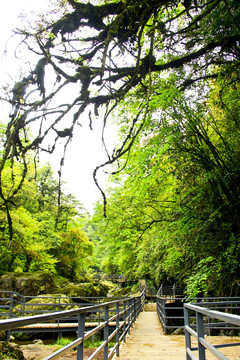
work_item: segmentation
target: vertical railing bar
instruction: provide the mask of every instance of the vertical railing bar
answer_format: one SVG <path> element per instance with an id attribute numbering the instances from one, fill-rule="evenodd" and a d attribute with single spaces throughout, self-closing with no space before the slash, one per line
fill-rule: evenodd
<path id="1" fill-rule="evenodd" d="M 133 302 L 134 310 L 133 308 L 134 314 L 134 323 L 136 320 L 137 315 L 136 312 L 137 312 L 136 309 L 136 298 L 133 298 Z"/>
<path id="2" fill-rule="evenodd" d="M 163 322 L 163 328 L 165 335 L 167 332 L 167 325 L 166 310 L 165 305 L 166 303 L 164 298 L 162 301 L 162 306 Z"/>
<path id="3" fill-rule="evenodd" d="M 98 324 L 100 324 L 101 316 L 101 310 L 99 307 L 98 314 Z M 98 299 L 98 303 L 100 306 L 100 299 Z"/>
<path id="4" fill-rule="evenodd" d="M 120 336 L 119 331 L 119 301 L 116 305 L 116 312 L 117 316 L 116 321 L 116 329 L 118 329 L 116 335 L 116 343 L 118 344 L 116 348 L 116 356 L 119 356 L 119 336 L 120 338 L 119 334 Z"/>
<path id="5" fill-rule="evenodd" d="M 22 309 L 22 314 L 20 315 L 24 316 L 25 310 L 25 296 L 23 296 L 21 297 L 22 301 L 22 308 L 21 311 Z"/>
<path id="6" fill-rule="evenodd" d="M 201 344 L 200 339 L 200 338 L 204 338 L 204 327 L 203 318 L 203 314 L 202 314 L 198 312 L 196 313 L 197 323 L 197 330 L 198 344 L 199 360 L 205 360 L 205 347 Z"/>
<path id="7" fill-rule="evenodd" d="M 127 303 L 128 311 L 128 334 L 130 334 L 130 325 L 131 311 L 130 301 L 129 299 Z"/>
<path id="8" fill-rule="evenodd" d="M 187 350 L 188 349 L 192 350 L 191 349 L 191 337 L 189 332 L 185 329 L 185 336 L 186 352 L 186 360 L 191 360 L 191 358 L 188 353 Z M 184 321 L 186 326 L 189 326 L 190 325 L 189 316 L 189 311 L 188 309 L 184 307 Z"/>
<path id="9" fill-rule="evenodd" d="M 124 312 L 123 315 L 123 323 L 124 321 L 123 330 L 124 335 L 123 339 L 125 343 L 126 339 L 126 303 L 124 300 L 123 307 Z"/>
<path id="10" fill-rule="evenodd" d="M 82 343 L 77 346 L 77 360 L 83 360 L 84 346 L 84 341 L 85 323 L 85 313 L 82 313 L 78 315 L 78 338 L 82 338 Z"/>
<path id="11" fill-rule="evenodd" d="M 104 360 L 107 360 L 108 358 L 108 344 L 109 328 L 109 306 L 105 306 L 104 319 L 104 320 L 106 323 L 104 327 L 104 340 L 106 343 L 104 347 Z"/>
<path id="12" fill-rule="evenodd" d="M 10 297 L 9 295 L 10 300 L 9 307 L 9 313 L 8 317 L 11 318 L 13 317 L 13 293 L 12 291 L 9 293 Z"/>

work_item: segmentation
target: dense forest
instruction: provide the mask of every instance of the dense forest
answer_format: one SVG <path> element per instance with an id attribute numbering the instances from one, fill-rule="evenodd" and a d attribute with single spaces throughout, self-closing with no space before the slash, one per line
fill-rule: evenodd
<path id="1" fill-rule="evenodd" d="M 40 271 L 54 275 L 65 277 L 71 281 L 78 280 L 80 274 L 84 273 L 86 269 L 91 263 L 90 259 L 93 252 L 93 245 L 88 238 L 87 234 L 83 230 L 88 215 L 79 202 L 70 194 L 64 194 L 62 190 L 60 205 L 59 202 L 59 187 L 58 180 L 54 174 L 49 164 L 38 167 L 37 171 L 33 168 L 29 170 L 23 185 L 14 198 L 8 209 L 8 213 L 1 208 L 0 213 L 1 236 L 0 241 L 1 246 L 0 249 L 1 258 L 0 273 L 3 274 L 7 272 L 29 272 Z M 6 196 L 13 190 L 21 175 L 21 164 L 12 171 L 11 163 L 5 166 L 2 176 L 3 195 Z M 12 238 L 10 238 L 8 220 L 11 215 Z"/>
<path id="2" fill-rule="evenodd" d="M 42 16 L 32 26 L 16 31 L 22 53 L 33 59 L 12 87 L 5 88 L 1 98 L 13 106 L 6 129 L 2 134 L 0 177 L 0 214 L 2 273 L 9 271 L 28 272 L 42 270 L 76 281 L 81 273 L 99 271 L 109 274 L 122 274 L 132 279 L 147 278 L 153 285 L 178 283 L 189 296 L 203 295 L 224 296 L 240 295 L 240 81 L 240 6 L 236 0 L 196 0 L 192 1 L 148 0 L 99 0 L 93 1 L 61 0 L 47 16 Z M 93 177 L 103 199 L 95 205 L 93 216 L 89 217 L 76 199 L 63 191 L 61 173 L 68 145 L 81 126 L 93 126 L 102 120 L 102 140 L 107 160 L 93 171 Z M 50 166 L 37 163 L 39 151 L 53 153 L 58 146 L 62 146 L 62 157 L 59 165 L 58 178 L 54 176 Z M 105 131 L 111 122 L 119 130 L 114 149 L 108 149 Z M 98 174 L 101 169 L 110 172 L 106 190 L 99 185 Z M 77 158 L 88 154 L 75 154 Z"/>

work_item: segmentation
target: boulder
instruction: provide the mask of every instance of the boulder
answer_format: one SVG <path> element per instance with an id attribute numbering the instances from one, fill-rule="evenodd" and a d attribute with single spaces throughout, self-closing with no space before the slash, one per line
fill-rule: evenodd
<path id="1" fill-rule="evenodd" d="M 34 296 L 45 293 L 51 293 L 55 285 L 54 281 L 52 276 L 42 272 L 26 273 L 16 273 L 8 273 L 0 276 L 0 286 L 1 290 L 10 291 L 14 291 L 19 293 L 22 295 Z"/>
<path id="2" fill-rule="evenodd" d="M 15 344 L 11 344 L 7 342 L 3 341 L 1 341 L 0 344 L 0 358 L 3 359 L 10 359 L 25 360 L 25 358 L 22 351 L 19 346 Z"/>

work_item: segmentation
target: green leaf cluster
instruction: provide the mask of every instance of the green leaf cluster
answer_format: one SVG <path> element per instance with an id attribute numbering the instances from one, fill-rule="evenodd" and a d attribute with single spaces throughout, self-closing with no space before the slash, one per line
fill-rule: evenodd
<path id="1" fill-rule="evenodd" d="M 0 272 L 3 273 L 11 271 L 22 272 L 29 272 L 40 271 L 51 274 L 57 274 L 65 277 L 71 280 L 76 280 L 79 274 L 84 273 L 90 264 L 90 258 L 93 252 L 93 246 L 83 229 L 83 222 L 81 218 L 86 215 L 82 206 L 73 195 L 64 193 L 61 188 L 61 201 L 59 201 L 59 185 L 49 164 L 38 166 L 36 174 L 33 165 L 28 173 L 21 189 L 13 197 L 14 191 L 21 179 L 21 174 L 22 168 L 21 164 L 15 164 L 14 167 L 9 163 L 3 170 L 2 177 L 3 197 L 12 199 L 8 209 L 10 212 L 13 234 L 12 239 L 10 240 L 8 219 L 6 209 L 3 201 L 0 205 L 0 249 L 1 259 Z"/>
<path id="2" fill-rule="evenodd" d="M 97 204 L 93 220 L 100 240 L 96 244 L 98 253 L 102 260 L 101 267 L 108 272 L 118 272 L 134 278 L 145 277 L 157 286 L 161 284 L 180 284 L 189 296 L 205 295 L 224 296 L 239 294 L 240 245 L 240 189 L 239 185 L 240 167 L 239 153 L 240 145 L 240 119 L 239 112 L 240 90 L 237 79 L 239 74 L 235 73 L 230 76 L 221 78 L 201 85 L 194 93 L 184 94 L 175 89 L 173 78 L 160 79 L 154 78 L 155 86 L 152 90 L 150 111 L 142 133 L 128 155 L 127 164 L 122 174 L 111 176 L 106 220 L 101 214 L 101 204 Z M 126 120 L 123 120 L 123 126 L 119 128 L 122 134 L 127 130 Z M 126 101 L 126 109 L 130 118 L 130 102 Z M 169 97 L 166 91 L 169 86 Z"/>

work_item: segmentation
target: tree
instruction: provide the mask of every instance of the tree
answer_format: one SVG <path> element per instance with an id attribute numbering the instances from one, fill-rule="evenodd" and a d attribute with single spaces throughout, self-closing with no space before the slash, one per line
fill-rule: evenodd
<path id="1" fill-rule="evenodd" d="M 111 113 L 117 115 L 121 135 L 119 143 L 111 154 L 107 150 L 107 161 L 96 168 L 93 175 L 98 187 L 97 171 L 107 165 L 113 165 L 114 174 L 124 171 L 124 175 L 127 179 L 123 186 L 125 197 L 121 200 L 122 188 L 116 188 L 112 199 L 119 207 L 123 200 L 121 219 L 115 219 L 121 231 L 118 244 L 113 241 L 114 228 L 109 229 L 113 249 L 117 247 L 126 248 L 127 253 L 122 252 L 117 264 L 107 261 L 108 268 L 111 264 L 127 272 L 128 257 L 131 250 L 136 256 L 131 265 L 137 265 L 136 259 L 144 259 L 142 271 L 150 271 L 150 259 L 165 259 L 160 267 L 158 261 L 154 263 L 155 272 L 149 276 L 174 278 L 178 276 L 187 282 L 191 275 L 191 264 L 196 263 L 195 271 L 201 268 L 201 260 L 209 270 L 208 280 L 212 274 L 227 276 L 223 258 L 234 257 L 233 288 L 237 289 L 236 281 L 239 231 L 238 170 L 234 170 L 234 162 L 238 167 L 237 148 L 238 142 L 230 139 L 229 135 L 238 128 L 238 98 L 230 95 L 231 89 L 239 86 L 239 43 L 240 39 L 239 22 L 239 4 L 233 0 L 212 0 L 176 1 L 166 0 L 136 1 L 128 0 L 85 3 L 74 0 L 67 0 L 56 18 L 41 22 L 32 30 L 24 29 L 19 32 L 22 36 L 22 44 L 36 56 L 36 63 L 15 85 L 8 100 L 13 106 L 0 170 L 1 174 L 8 159 L 19 159 L 22 164 L 22 179 L 17 190 L 21 189 L 27 170 L 26 156 L 29 151 L 43 149 L 51 153 L 61 140 L 64 147 L 59 173 L 60 178 L 66 149 L 78 126 L 88 119 L 90 128 L 96 118 L 103 113 L 103 134 Z M 210 80 L 218 84 L 216 105 L 208 105 Z M 17 193 L 5 194 L 2 189 L 0 193 L 8 213 L 10 201 Z M 38 131 L 33 139 L 29 140 L 27 129 L 33 124 Z M 222 256 L 213 270 L 214 252 Z M 155 252 L 151 258 L 145 249 L 150 243 Z M 200 244 L 207 247 L 196 256 Z M 230 124 L 221 122 L 231 116 Z M 46 81 L 51 76 L 53 86 Z M 106 195 L 102 192 L 106 209 Z M 114 210 L 108 218 L 114 219 Z M 229 216 L 229 210 L 233 211 L 234 217 Z M 172 258 L 177 265 L 174 271 Z M 184 263 L 185 278 L 181 268 Z M 132 185 L 135 195 L 129 190 Z M 149 238 L 154 234 L 153 243 Z M 233 105 L 234 112 L 228 109 Z M 141 185 L 136 184 L 141 178 Z M 124 228 L 127 220 L 128 229 Z M 225 280 L 218 287 L 224 286 Z M 136 267 L 135 274 L 140 270 Z"/>
<path id="2" fill-rule="evenodd" d="M 55 256 L 58 260 L 57 269 L 59 274 L 71 280 L 76 280 L 80 274 L 84 272 L 87 267 L 90 263 L 90 257 L 93 253 L 93 244 L 89 240 L 87 236 L 80 228 L 69 228 L 67 232 L 61 233 L 61 241 L 60 246 L 56 248 L 53 252 Z"/>
<path id="3" fill-rule="evenodd" d="M 169 282 L 174 282 L 186 286 L 187 295 L 194 296 L 199 294 L 227 296 L 239 293 L 238 275 L 239 271 L 239 194 L 239 113 L 237 109 L 239 102 L 239 86 L 235 81 L 237 74 L 233 74 L 228 80 L 232 86 L 223 86 L 222 81 L 226 84 L 226 79 L 211 82 L 209 91 L 200 99 L 194 99 L 194 95 L 188 96 L 175 97 L 167 107 L 161 102 L 161 118 L 156 110 L 159 105 L 153 95 L 151 105 L 152 111 L 149 122 L 144 125 L 144 132 L 135 146 L 121 175 L 115 175 L 112 180 L 113 184 L 109 191 L 108 217 L 105 221 L 98 208 L 93 219 L 101 241 L 100 249 L 103 255 L 102 266 L 110 270 L 116 266 L 119 271 L 135 277 L 144 276 L 149 278 L 157 284 Z M 129 102 L 125 102 L 129 113 L 132 96 Z M 126 130 L 123 122 L 122 131 Z"/>
<path id="4" fill-rule="evenodd" d="M 90 252 L 92 245 L 87 239 L 86 235 L 81 229 L 83 226 L 80 221 L 81 213 L 82 209 L 79 202 L 70 194 L 62 193 L 61 212 L 59 212 L 58 195 L 58 182 L 54 177 L 53 172 L 49 165 L 45 165 L 36 169 L 30 169 L 21 188 L 14 198 L 14 203 L 9 203 L 9 210 L 11 213 L 11 219 L 12 237 L 9 236 L 7 215 L 4 208 L 4 203 L 0 204 L 0 252 L 2 260 L 0 268 L 0 272 L 15 271 L 23 272 L 41 271 L 53 274 L 60 273 L 77 275 L 77 270 L 85 271 L 89 264 L 85 260 Z M 3 192 L 5 196 L 13 191 L 16 185 L 21 180 L 21 165 L 14 167 L 14 172 L 10 163 L 4 169 L 2 180 Z M 67 262 L 63 264 L 64 272 L 61 268 L 63 252 L 71 254 Z M 75 241 L 67 241 L 67 237 L 72 237 Z"/>
<path id="5" fill-rule="evenodd" d="M 97 4 L 68 0 L 53 20 L 42 21 L 31 30 L 25 29 L 19 32 L 22 37 L 22 44 L 36 56 L 36 64 L 13 88 L 12 97 L 7 100 L 14 105 L 7 132 L 7 140 L 0 170 L 1 171 L 8 157 L 20 158 L 26 168 L 25 157 L 29 150 L 44 148 L 47 152 L 53 152 L 57 143 L 61 140 L 65 142 L 65 149 L 73 135 L 76 127 L 82 123 L 88 109 L 89 124 L 91 128 L 94 115 L 98 116 L 99 108 L 105 104 L 104 127 L 108 117 L 131 90 L 138 89 L 142 92 L 143 98 L 140 106 L 136 105 L 137 111 L 129 121 L 127 134 L 121 145 L 112 154 L 108 154 L 108 159 L 105 165 L 114 163 L 131 148 L 136 138 L 141 131 L 148 112 L 154 73 L 163 76 L 176 73 L 175 83 L 181 91 L 190 88 L 194 83 L 210 78 L 216 78 L 219 74 L 226 75 L 239 66 L 239 4 L 232 0 L 161 1 L 99 1 Z M 26 128 L 32 124 L 39 129 L 36 136 L 30 141 L 26 133 Z M 51 76 L 53 87 L 48 83 L 46 75 Z M 95 170 L 94 177 L 98 186 L 96 175 L 101 165 Z M 4 198 L 6 207 L 8 200 Z"/>

